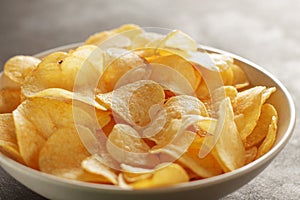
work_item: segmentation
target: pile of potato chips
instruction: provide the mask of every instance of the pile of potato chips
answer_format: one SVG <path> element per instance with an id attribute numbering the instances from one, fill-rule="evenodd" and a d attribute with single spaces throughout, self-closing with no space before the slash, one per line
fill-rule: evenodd
<path id="1" fill-rule="evenodd" d="M 0 78 L 0 152 L 5 155 L 27 166 L 42 172 L 69 179 L 102 184 L 111 184 L 130 189 L 139 189 L 160 187 L 207 178 L 231 171 L 241 167 L 262 156 L 271 149 L 276 137 L 278 116 L 275 107 L 266 101 L 277 88 L 262 86 L 251 86 L 246 75 L 230 56 L 213 53 L 208 53 L 200 49 L 195 41 L 180 31 L 172 31 L 166 35 L 148 32 L 135 25 L 125 25 L 119 28 L 93 35 L 81 46 L 68 52 L 55 52 L 40 59 L 29 56 L 15 56 L 7 61 Z"/>

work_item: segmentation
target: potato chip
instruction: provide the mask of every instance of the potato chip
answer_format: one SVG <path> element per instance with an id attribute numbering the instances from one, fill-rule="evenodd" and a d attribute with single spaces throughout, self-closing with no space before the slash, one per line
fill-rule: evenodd
<path id="1" fill-rule="evenodd" d="M 136 49 L 143 48 L 147 46 L 155 41 L 161 40 L 163 37 L 163 35 L 155 33 L 149 32 L 143 32 L 139 34 L 138 34 L 134 37 L 132 37 L 130 49 Z"/>
<path id="2" fill-rule="evenodd" d="M 96 155 L 92 155 L 92 156 L 87 158 L 84 160 L 83 160 L 81 164 L 83 169 L 92 174 L 94 174 L 102 176 L 107 179 L 106 182 L 111 182 L 109 183 L 117 184 L 117 173 L 113 170 L 100 161 L 101 159 Z"/>
<path id="3" fill-rule="evenodd" d="M 228 96 L 220 105 L 218 122 L 216 128 L 215 134 L 218 135 L 216 144 L 213 148 L 212 154 L 218 162 L 224 171 L 225 172 L 234 170 L 243 166 L 245 162 L 245 149 L 243 143 L 236 126 L 234 120 L 234 115 L 232 107 Z"/>
<path id="4" fill-rule="evenodd" d="M 37 167 L 37 156 L 44 143 L 52 134 L 55 130 L 66 127 L 73 126 L 74 122 L 74 117 L 81 116 L 76 118 L 76 123 L 89 127 L 94 127 L 95 125 L 92 116 L 91 117 L 83 107 L 74 107 L 69 101 L 61 101 L 56 99 L 36 97 L 37 98 L 31 98 L 23 102 L 13 113 L 20 152 L 25 161 L 28 166 L 35 168 Z M 109 123 L 110 119 L 110 113 L 98 110 L 95 110 L 97 116 L 98 114 L 98 124 L 102 127 Z"/>
<path id="5" fill-rule="evenodd" d="M 69 54 L 76 57 L 83 58 L 83 59 L 91 64 L 95 70 L 96 71 L 98 71 L 98 75 L 102 74 L 104 70 L 105 66 L 105 61 L 106 57 L 105 52 L 100 49 L 99 47 L 92 45 L 83 45 L 74 50 L 70 51 Z"/>
<path id="6" fill-rule="evenodd" d="M 132 52 L 127 52 L 120 55 L 116 55 L 114 54 L 110 56 L 109 61 L 111 61 L 106 63 L 107 65 L 99 81 L 98 86 L 98 87 L 102 93 L 109 92 L 115 89 L 115 87 L 120 78 L 127 72 L 132 69 L 137 67 L 144 66 L 145 64 L 145 60 L 136 54 Z"/>
<path id="7" fill-rule="evenodd" d="M 170 67 L 174 69 L 184 76 L 188 81 L 193 89 L 195 90 L 198 86 L 201 80 L 201 76 L 191 63 L 186 60 L 183 58 L 175 54 L 171 55 L 158 57 L 155 59 L 151 60 L 151 63 L 157 63 Z"/>
<path id="8" fill-rule="evenodd" d="M 268 133 L 269 127 L 273 120 L 273 116 L 275 116 L 277 119 L 277 112 L 275 108 L 270 104 L 264 104 L 261 109 L 261 113 L 257 122 L 257 124 L 253 131 L 252 131 L 250 135 L 248 135 L 245 142 L 245 146 L 246 148 L 250 148 L 261 143 Z"/>
<path id="9" fill-rule="evenodd" d="M 105 31 L 97 33 L 89 37 L 85 42 L 85 44 L 101 45 L 103 43 L 111 38 L 116 37 L 116 35 L 120 34 L 124 37 L 126 37 L 130 39 L 134 37 L 136 35 L 142 32 L 142 30 L 139 26 L 132 24 L 127 24 L 115 29 L 109 31 Z M 128 44 L 121 47 L 124 47 L 130 46 L 131 43 Z M 117 42 L 120 43 L 120 41 Z M 117 45 L 120 46 L 120 44 Z"/>
<path id="10" fill-rule="evenodd" d="M 90 156 L 89 152 L 86 149 L 83 145 L 79 137 L 75 128 L 71 126 L 72 127 L 58 129 L 55 131 L 53 133 L 46 142 L 39 153 L 39 169 L 43 172 L 45 172 L 50 174 L 54 174 L 58 171 L 63 170 L 71 170 L 75 168 L 81 168 L 81 162 L 86 158 Z"/>
<path id="11" fill-rule="evenodd" d="M 22 85 L 13 81 L 2 72 L 0 72 L 0 92 L 3 89 L 20 89 L 21 86 Z"/>
<path id="12" fill-rule="evenodd" d="M 136 131 L 136 130 L 129 126 L 124 124 L 116 124 L 113 129 L 108 138 L 107 145 L 107 149 L 108 151 L 114 159 L 121 163 L 139 167 L 143 167 L 150 168 L 155 166 L 160 162 L 157 156 L 149 153 L 150 148 L 143 140 Z"/>
<path id="13" fill-rule="evenodd" d="M 129 185 L 136 189 L 140 189 L 151 188 L 166 186 L 187 182 L 189 181 L 189 177 L 185 170 L 179 165 L 174 163 L 165 163 L 160 165 L 154 173 L 153 171 L 153 176 L 150 178 L 138 181 L 131 184 Z"/>
<path id="14" fill-rule="evenodd" d="M 107 111 L 107 110 L 104 106 L 100 104 L 96 101 L 88 96 L 85 96 L 79 93 L 70 92 L 70 91 L 59 88 L 49 88 L 47 89 L 46 89 L 34 94 L 32 97 L 35 98 L 40 97 L 45 98 L 54 99 L 62 101 L 70 102 L 71 103 L 73 101 L 77 101 L 93 106 L 98 109 L 100 110 Z"/>
<path id="15" fill-rule="evenodd" d="M 245 87 L 249 85 L 250 84 L 248 79 L 245 73 L 238 65 L 234 64 L 231 67 L 233 74 L 233 79 L 232 84 L 235 88 L 240 89 Z"/>
<path id="16" fill-rule="evenodd" d="M 6 88 L 8 89 L 4 89 L 0 90 L 0 113 L 11 113 L 14 109 L 18 108 L 17 107 L 20 103 L 21 102 L 20 97 L 20 89 L 12 89 Z"/>
<path id="17" fill-rule="evenodd" d="M 271 95 L 273 93 L 277 90 L 276 89 L 275 87 L 269 87 L 271 88 L 266 88 L 268 89 L 264 90 L 262 97 L 262 103 L 263 105 L 266 101 Z"/>
<path id="18" fill-rule="evenodd" d="M 24 162 L 19 152 L 19 148 L 17 142 L 15 130 L 14 123 L 13 119 L 12 114 L 0 114 L 0 152 L 17 161 L 21 163 L 25 163 Z"/>
<path id="19" fill-rule="evenodd" d="M 156 104 L 162 105 L 164 101 L 164 92 L 161 86 L 153 81 L 147 80 L 141 80 L 121 87 L 115 90 L 111 93 L 99 94 L 96 96 L 99 101 L 107 105 L 124 120 L 129 123 L 133 125 L 142 127 L 150 123 L 151 120 L 149 115 L 149 111 L 152 106 Z"/>
<path id="20" fill-rule="evenodd" d="M 262 143 L 258 148 L 256 159 L 257 159 L 267 153 L 272 147 L 275 141 L 276 137 L 277 127 L 278 117 L 279 116 L 276 115 L 272 116 L 272 120 L 270 125 L 269 126 L 268 132 L 265 138 Z"/>
<path id="21" fill-rule="evenodd" d="M 195 97 L 186 95 L 179 95 L 170 98 L 164 105 L 164 110 L 161 111 L 154 120 L 148 131 L 152 129 L 152 133 L 157 129 L 156 125 L 160 125 L 161 130 L 156 134 L 145 134 L 146 137 L 149 137 L 150 140 L 155 141 L 158 146 L 157 147 L 163 146 L 169 143 L 174 137 L 176 133 L 179 128 L 181 121 L 173 121 L 173 125 L 171 122 L 172 120 L 177 119 L 181 119 L 185 115 L 191 114 L 194 115 L 198 115 L 206 117 L 207 115 L 207 111 L 204 104 L 199 100 Z M 161 121 L 165 122 L 161 127 Z"/>
<path id="22" fill-rule="evenodd" d="M 30 71 L 33 71 L 41 61 L 37 58 L 30 56 L 24 56 L 18 55 L 20 56 L 15 56 L 11 58 L 5 63 L 3 73 L 8 77 L 13 81 L 14 81 L 17 83 L 22 84 L 24 81 L 26 76 L 32 72 Z"/>
<path id="23" fill-rule="evenodd" d="M 250 163 L 255 160 L 257 153 L 257 148 L 258 147 L 254 146 L 248 149 L 246 149 L 245 160 L 245 165 Z"/>
<path id="24" fill-rule="evenodd" d="M 255 127 L 260 114 L 262 103 L 262 97 L 264 90 L 265 92 L 266 87 L 262 86 L 257 86 L 246 90 L 238 93 L 238 94 L 234 101 L 233 106 L 235 117 L 235 122 L 243 141 L 245 141 L 247 136 L 251 134 L 251 133 Z"/>

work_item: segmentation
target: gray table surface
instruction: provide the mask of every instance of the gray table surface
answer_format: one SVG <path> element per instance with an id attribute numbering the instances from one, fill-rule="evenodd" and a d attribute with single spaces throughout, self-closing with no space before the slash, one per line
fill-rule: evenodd
<path id="1" fill-rule="evenodd" d="M 89 35 L 98 31 L 116 27 L 125 23 L 135 23 L 145 27 L 161 27 L 182 30 L 194 37 L 203 44 L 217 47 L 238 54 L 259 64 L 279 78 L 285 85 L 291 93 L 297 105 L 300 99 L 300 0 L 246 0 L 242 1 L 238 0 L 216 1 L 203 0 L 195 1 L 190 0 L 178 1 L 165 0 L 157 1 L 138 0 L 120 1 L 113 0 L 107 1 L 97 1 L 83 0 L 67 1 L 53 0 L 49 1 L 27 0 L 20 1 L 14 0 L 0 0 L 0 65 L 3 66 L 4 62 L 10 57 L 17 54 L 25 54 L 30 55 L 47 49 L 84 40 Z M 300 199 L 300 131 L 297 125 L 294 134 L 287 146 L 264 172 L 242 188 L 222 199 Z M 16 181 L 0 168 L 0 200 L 23 199 L 39 200 L 44 198 L 32 192 Z M 300 117 L 298 112 L 297 117 L 299 122 Z"/>

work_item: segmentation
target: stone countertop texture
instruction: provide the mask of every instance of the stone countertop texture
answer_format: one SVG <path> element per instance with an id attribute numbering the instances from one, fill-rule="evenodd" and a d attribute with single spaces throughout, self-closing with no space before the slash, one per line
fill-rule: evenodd
<path id="1" fill-rule="evenodd" d="M 84 0 L 65 1 L 53 0 L 49 1 L 27 0 L 20 1 L 14 0 L 0 0 L 0 66 L 10 57 L 19 54 L 29 55 L 62 45 L 82 41 L 91 34 L 98 31 L 114 28 L 126 23 L 135 23 L 144 27 L 161 27 L 181 30 L 189 34 L 203 44 L 219 48 L 242 56 L 262 66 L 277 77 L 290 90 L 297 107 L 300 98 L 300 0 L 246 0 L 242 1 L 238 0 L 219 1 L 215 0 L 187 0 L 181 1 L 163 0 L 159 1 L 139 0 L 118 1 L 114 0 L 107 1 L 103 0 L 98 1 Z M 296 126 L 293 136 L 286 147 L 262 173 L 242 188 L 235 192 L 223 198 L 224 200 L 231 199 L 271 199 L 296 200 L 300 199 L 300 127 Z M 40 200 L 44 198 L 27 189 L 15 180 L 0 168 L 0 200 L 10 200 L 17 199 Z M 300 121 L 299 111 L 296 118 Z"/>

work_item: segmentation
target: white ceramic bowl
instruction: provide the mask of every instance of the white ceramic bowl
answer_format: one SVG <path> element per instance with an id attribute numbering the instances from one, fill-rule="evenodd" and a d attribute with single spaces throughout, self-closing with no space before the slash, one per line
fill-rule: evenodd
<path id="1" fill-rule="evenodd" d="M 290 95 L 286 89 L 274 76 L 255 64 L 245 59 L 233 54 L 209 47 L 201 47 L 209 51 L 231 55 L 247 74 L 253 85 L 275 86 L 277 90 L 269 100 L 277 109 L 279 116 L 277 139 L 272 149 L 262 157 L 247 165 L 234 171 L 210 178 L 177 185 L 171 187 L 136 191 L 122 189 L 116 186 L 87 183 L 76 181 L 67 180 L 50 175 L 31 169 L 16 162 L 1 154 L 0 155 L 0 166 L 18 181 L 37 193 L 49 199 L 74 200 L 91 199 L 103 200 L 114 199 L 127 199 L 148 200 L 171 199 L 173 200 L 198 198 L 205 199 L 216 199 L 231 193 L 247 183 L 264 170 L 280 151 L 284 148 L 292 134 L 295 123 L 295 109 L 294 104 Z M 80 44 L 72 44 L 40 53 L 34 56 L 41 57 L 55 51 L 66 51 L 79 45 Z"/>

